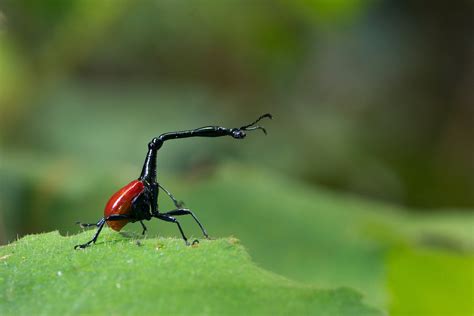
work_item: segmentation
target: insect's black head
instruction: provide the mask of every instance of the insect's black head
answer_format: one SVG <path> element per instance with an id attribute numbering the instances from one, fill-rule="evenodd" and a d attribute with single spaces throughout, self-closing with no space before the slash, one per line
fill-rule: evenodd
<path id="1" fill-rule="evenodd" d="M 239 139 L 245 138 L 246 134 L 245 131 L 247 131 L 258 130 L 258 129 L 262 130 L 264 134 L 268 134 L 267 133 L 264 127 L 255 124 L 264 118 L 267 118 L 272 119 L 272 115 L 270 113 L 266 113 L 266 114 L 260 116 L 258 119 L 251 123 L 247 125 L 241 127 L 232 129 L 231 132 L 233 137 Z"/>
<path id="2" fill-rule="evenodd" d="M 234 138 L 238 139 L 242 139 L 246 137 L 246 134 L 244 130 L 236 128 L 235 128 L 231 130 L 232 136 Z"/>

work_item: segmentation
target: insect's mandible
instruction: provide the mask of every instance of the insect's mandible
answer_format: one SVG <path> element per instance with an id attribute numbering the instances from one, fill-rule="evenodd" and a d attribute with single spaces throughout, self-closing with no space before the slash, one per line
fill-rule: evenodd
<path id="1" fill-rule="evenodd" d="M 119 231 L 129 222 L 140 222 L 144 235 L 147 229 L 143 221 L 155 218 L 176 224 L 186 244 L 189 244 L 181 226 L 175 216 L 188 215 L 192 216 L 200 228 L 205 237 L 209 238 L 207 232 L 201 223 L 195 215 L 190 209 L 183 208 L 183 206 L 172 194 L 156 181 L 156 162 L 157 152 L 162 146 L 164 142 L 174 139 L 194 137 L 213 137 L 230 136 L 236 139 L 241 139 L 245 138 L 247 132 L 255 130 L 261 130 L 266 134 L 265 128 L 256 124 L 261 120 L 265 118 L 271 119 L 272 115 L 268 113 L 261 116 L 252 123 L 236 128 L 228 128 L 217 126 L 207 126 L 191 130 L 164 133 L 159 136 L 152 139 L 148 144 L 148 150 L 140 177 L 126 185 L 110 197 L 104 209 L 104 215 L 97 223 L 87 224 L 77 222 L 82 227 L 97 227 L 97 231 L 91 240 L 83 244 L 76 245 L 74 249 L 85 248 L 96 242 L 99 235 L 105 224 L 114 230 Z M 176 208 L 166 212 L 160 212 L 158 209 L 158 192 L 161 188 L 172 200 Z"/>

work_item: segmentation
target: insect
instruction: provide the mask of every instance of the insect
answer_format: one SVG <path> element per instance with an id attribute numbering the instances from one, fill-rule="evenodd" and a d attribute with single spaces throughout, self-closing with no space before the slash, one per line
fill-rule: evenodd
<path id="1" fill-rule="evenodd" d="M 97 230 L 91 240 L 83 244 L 76 245 L 74 249 L 85 248 L 96 242 L 105 224 L 114 230 L 119 231 L 128 223 L 140 222 L 143 229 L 142 234 L 146 233 L 147 229 L 143 221 L 155 218 L 176 224 L 186 245 L 190 245 L 179 222 L 175 217 L 185 215 L 191 215 L 203 233 L 204 237 L 209 238 L 208 233 L 193 212 L 189 209 L 183 208 L 183 205 L 167 190 L 156 180 L 156 160 L 158 151 L 166 141 L 174 139 L 194 137 L 213 137 L 230 136 L 236 139 L 242 139 L 246 137 L 246 132 L 260 129 L 266 134 L 265 128 L 256 124 L 264 118 L 272 118 L 271 114 L 268 113 L 261 116 L 253 122 L 247 125 L 237 128 L 228 128 L 217 126 L 207 126 L 191 130 L 172 132 L 162 134 L 158 137 L 153 138 L 148 144 L 148 150 L 142 170 L 139 178 L 131 182 L 112 195 L 106 205 L 104 211 L 104 216 L 97 223 L 87 224 L 77 222 L 82 228 L 89 227 L 97 227 Z M 173 202 L 176 209 L 165 212 L 160 212 L 158 208 L 158 197 L 159 189 L 163 190 Z"/>

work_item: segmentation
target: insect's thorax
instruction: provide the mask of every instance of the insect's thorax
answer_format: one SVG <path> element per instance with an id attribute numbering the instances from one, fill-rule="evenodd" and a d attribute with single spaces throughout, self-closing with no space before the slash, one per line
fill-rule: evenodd
<path id="1" fill-rule="evenodd" d="M 157 186 L 154 184 L 149 184 L 145 182 L 144 188 L 142 192 L 134 198 L 131 205 L 130 214 L 134 221 L 145 220 L 150 220 L 156 208 L 156 204 L 155 191 L 157 190 Z"/>

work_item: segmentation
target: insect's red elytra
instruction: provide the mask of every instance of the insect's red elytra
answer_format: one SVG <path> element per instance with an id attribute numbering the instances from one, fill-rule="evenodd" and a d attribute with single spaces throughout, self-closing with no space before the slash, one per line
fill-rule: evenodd
<path id="1" fill-rule="evenodd" d="M 144 185 L 142 181 L 138 180 L 134 180 L 122 188 L 114 194 L 112 196 L 107 203 L 104 210 L 104 217 L 106 218 L 111 215 L 117 214 L 124 215 L 129 215 L 131 210 L 132 201 L 136 197 L 144 190 Z M 122 219 L 124 220 L 107 221 L 107 225 L 114 230 L 119 231 L 130 221 L 127 219 Z"/>

